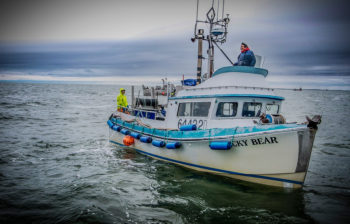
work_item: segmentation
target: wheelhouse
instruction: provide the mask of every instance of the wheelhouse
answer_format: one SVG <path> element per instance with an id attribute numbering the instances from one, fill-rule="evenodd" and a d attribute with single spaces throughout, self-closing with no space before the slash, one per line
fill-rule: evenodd
<path id="1" fill-rule="evenodd" d="M 231 96 L 201 97 L 193 97 L 189 98 L 185 97 L 174 98 L 170 100 L 168 117 L 167 118 L 169 127 L 177 128 L 183 125 L 196 124 L 199 129 L 226 127 L 234 125 L 240 126 L 247 125 L 253 125 L 252 120 L 258 121 L 262 114 L 271 114 L 277 116 L 281 110 L 281 105 L 283 98 L 272 96 L 265 97 L 258 95 L 254 97 L 248 96 Z M 169 112 L 174 111 L 173 113 Z"/>

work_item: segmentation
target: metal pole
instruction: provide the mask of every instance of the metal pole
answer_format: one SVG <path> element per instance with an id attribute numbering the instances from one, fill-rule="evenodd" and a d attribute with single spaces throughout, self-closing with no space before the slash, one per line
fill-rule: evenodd
<path id="1" fill-rule="evenodd" d="M 218 0 L 217 5 L 217 13 L 218 13 L 216 21 L 220 20 L 219 19 L 219 4 L 220 0 Z"/>
<path id="2" fill-rule="evenodd" d="M 211 9 L 207 12 L 207 19 L 210 24 L 208 39 L 209 48 L 208 49 L 208 70 L 209 78 L 211 78 L 213 73 L 214 67 L 214 47 L 212 42 L 214 41 L 212 38 L 212 32 L 214 20 L 216 16 L 215 11 L 213 7 L 214 3 L 214 1 L 213 0 Z"/>
<path id="3" fill-rule="evenodd" d="M 196 21 L 194 31 L 194 35 L 196 35 L 197 28 L 198 16 L 199 1 L 200 0 L 197 0 L 196 16 Z"/>
<path id="4" fill-rule="evenodd" d="M 197 0 L 197 4 L 196 17 L 196 21 L 198 21 L 198 12 L 199 4 L 199 0 Z"/>
<path id="5" fill-rule="evenodd" d="M 222 20 L 224 17 L 224 10 L 225 0 L 223 0 L 222 13 Z"/>
<path id="6" fill-rule="evenodd" d="M 212 75 L 214 71 L 214 47 L 211 43 L 210 54 L 210 65 L 209 70 L 210 68 L 209 73 L 209 77 L 212 77 Z"/>
<path id="7" fill-rule="evenodd" d="M 169 82 L 167 82 L 167 105 L 169 102 Z"/>
<path id="8" fill-rule="evenodd" d="M 212 24 L 210 24 L 210 34 L 208 36 L 208 42 L 209 46 L 208 51 L 208 70 L 209 78 L 211 78 L 213 73 L 214 67 L 214 50 L 213 41 L 211 37 Z"/>
<path id="9" fill-rule="evenodd" d="M 131 86 L 131 92 L 132 96 L 131 94 L 132 102 L 131 104 L 134 109 L 135 105 L 134 94 L 134 86 Z"/>
<path id="10" fill-rule="evenodd" d="M 198 32 L 198 53 L 197 70 L 197 83 L 200 84 L 201 82 L 201 78 L 202 62 L 202 54 L 203 38 L 203 32 L 205 32 L 201 29 L 199 29 Z"/>

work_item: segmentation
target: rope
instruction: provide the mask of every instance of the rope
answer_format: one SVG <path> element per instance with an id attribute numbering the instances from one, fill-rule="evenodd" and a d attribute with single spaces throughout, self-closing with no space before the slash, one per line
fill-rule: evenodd
<path id="1" fill-rule="evenodd" d="M 168 143 L 168 129 L 166 132 L 166 143 Z"/>
<path id="2" fill-rule="evenodd" d="M 234 139 L 234 137 L 237 132 L 238 127 L 236 127 L 234 132 L 232 136 L 231 144 L 233 145 Z"/>
<path id="3" fill-rule="evenodd" d="M 222 53 L 230 63 L 234 66 L 234 64 L 226 54 L 218 45 L 215 41 L 213 42 L 216 46 Z"/>
<path id="4" fill-rule="evenodd" d="M 209 129 L 209 140 L 208 138 L 209 142 L 209 146 L 211 142 L 210 138 L 211 136 L 211 130 L 213 129 Z"/>
<path id="5" fill-rule="evenodd" d="M 153 127 L 152 129 L 152 136 L 154 136 L 154 133 L 155 129 Z"/>

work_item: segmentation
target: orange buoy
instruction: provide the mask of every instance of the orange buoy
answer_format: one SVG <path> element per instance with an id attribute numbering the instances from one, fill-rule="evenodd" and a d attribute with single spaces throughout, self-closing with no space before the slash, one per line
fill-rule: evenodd
<path id="1" fill-rule="evenodd" d="M 129 146 L 133 144 L 134 144 L 134 138 L 128 135 L 123 138 L 123 143 L 125 146 Z"/>

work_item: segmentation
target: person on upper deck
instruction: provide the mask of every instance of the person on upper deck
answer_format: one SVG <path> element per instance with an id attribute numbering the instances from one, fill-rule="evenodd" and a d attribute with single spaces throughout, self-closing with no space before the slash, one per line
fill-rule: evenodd
<path id="1" fill-rule="evenodd" d="M 234 66 L 249 66 L 254 67 L 256 62 L 256 59 L 254 54 L 253 51 L 251 51 L 246 43 L 242 42 L 241 45 L 241 52 L 238 57 L 238 60 L 235 64 L 234 62 Z"/>
<path id="2" fill-rule="evenodd" d="M 124 111 L 127 106 L 128 108 L 128 105 L 127 98 L 125 94 L 125 90 L 124 88 L 120 88 L 120 93 L 117 97 L 117 101 L 118 111 Z"/>

